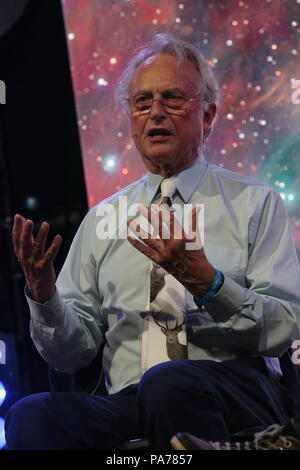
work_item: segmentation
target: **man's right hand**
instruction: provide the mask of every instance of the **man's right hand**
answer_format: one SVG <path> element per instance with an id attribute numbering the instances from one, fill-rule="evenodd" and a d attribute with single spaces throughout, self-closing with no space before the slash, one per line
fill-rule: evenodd
<path id="1" fill-rule="evenodd" d="M 47 251 L 45 253 L 45 246 L 47 237 L 49 230 L 49 223 L 43 222 L 35 239 L 33 236 L 33 222 L 17 214 L 14 219 L 14 223 L 12 232 L 14 249 L 16 255 L 24 273 L 28 287 L 34 300 L 40 303 L 43 303 L 50 299 L 55 293 L 55 286 L 56 276 L 53 263 L 61 244 L 62 238 L 60 235 L 56 235 Z"/>

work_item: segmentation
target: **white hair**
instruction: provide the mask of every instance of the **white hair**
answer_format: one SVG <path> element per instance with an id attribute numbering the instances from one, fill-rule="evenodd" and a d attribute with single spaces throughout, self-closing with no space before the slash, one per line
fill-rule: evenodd
<path id="1" fill-rule="evenodd" d="M 199 87 L 204 110 L 208 110 L 209 106 L 218 102 L 219 92 L 219 88 L 215 77 L 211 68 L 205 59 L 195 46 L 187 42 L 175 37 L 169 33 L 159 33 L 154 35 L 149 42 L 137 50 L 137 54 L 133 56 L 126 67 L 121 74 L 116 91 L 116 98 L 123 111 L 127 112 L 128 108 L 129 90 L 133 76 L 137 68 L 149 58 L 159 54 L 168 54 L 177 58 L 178 73 L 182 73 L 184 69 L 184 63 L 188 60 L 193 63 L 199 74 Z"/>

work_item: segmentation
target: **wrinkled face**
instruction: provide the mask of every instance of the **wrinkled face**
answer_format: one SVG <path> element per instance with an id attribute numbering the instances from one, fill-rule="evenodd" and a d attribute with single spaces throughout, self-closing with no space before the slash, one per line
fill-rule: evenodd
<path id="1" fill-rule="evenodd" d="M 191 102 L 185 101 L 182 110 L 169 108 L 160 101 L 153 101 L 150 111 L 145 113 L 137 111 L 132 106 L 132 100 L 142 103 L 150 98 L 157 100 L 169 100 L 181 98 L 200 98 L 199 81 L 199 74 L 193 64 L 188 60 L 184 66 L 183 73 L 178 74 L 176 58 L 167 54 L 162 54 L 150 58 L 138 67 L 132 79 L 129 94 L 131 110 L 130 114 L 132 134 L 137 148 L 147 169 L 151 172 L 169 176 L 190 166 L 199 154 L 199 148 L 202 142 L 204 132 L 210 128 L 215 115 L 215 106 L 211 107 L 205 114 L 202 110 L 202 104 L 200 100 Z"/>

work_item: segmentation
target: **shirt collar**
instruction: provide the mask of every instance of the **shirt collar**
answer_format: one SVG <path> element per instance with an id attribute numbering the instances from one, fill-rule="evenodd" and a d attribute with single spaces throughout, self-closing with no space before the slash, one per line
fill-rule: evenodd
<path id="1" fill-rule="evenodd" d="M 195 161 L 192 166 L 172 176 L 171 179 L 175 181 L 177 189 L 185 204 L 189 201 L 197 186 L 202 179 L 206 171 L 208 165 L 204 158 L 205 157 L 201 154 Z M 146 185 L 147 197 L 150 204 L 151 204 L 153 200 L 159 189 L 161 182 L 164 177 L 160 175 L 152 173 L 148 171 L 146 177 Z"/>

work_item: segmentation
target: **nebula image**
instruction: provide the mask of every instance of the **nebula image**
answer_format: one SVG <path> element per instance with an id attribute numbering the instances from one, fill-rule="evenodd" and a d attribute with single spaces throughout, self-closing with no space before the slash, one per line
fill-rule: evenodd
<path id="1" fill-rule="evenodd" d="M 205 158 L 210 162 L 264 181 L 278 191 L 285 203 L 289 215 L 298 253 L 300 253 L 300 56 L 300 0 L 66 0 L 62 0 L 81 144 L 88 199 L 90 207 L 142 176 L 145 170 L 131 137 L 128 117 L 119 108 L 115 99 L 115 89 L 120 73 L 138 47 L 142 46 L 155 32 L 169 32 L 194 44 L 199 49 L 214 71 L 220 87 L 220 100 L 217 119 L 205 150 Z"/>

